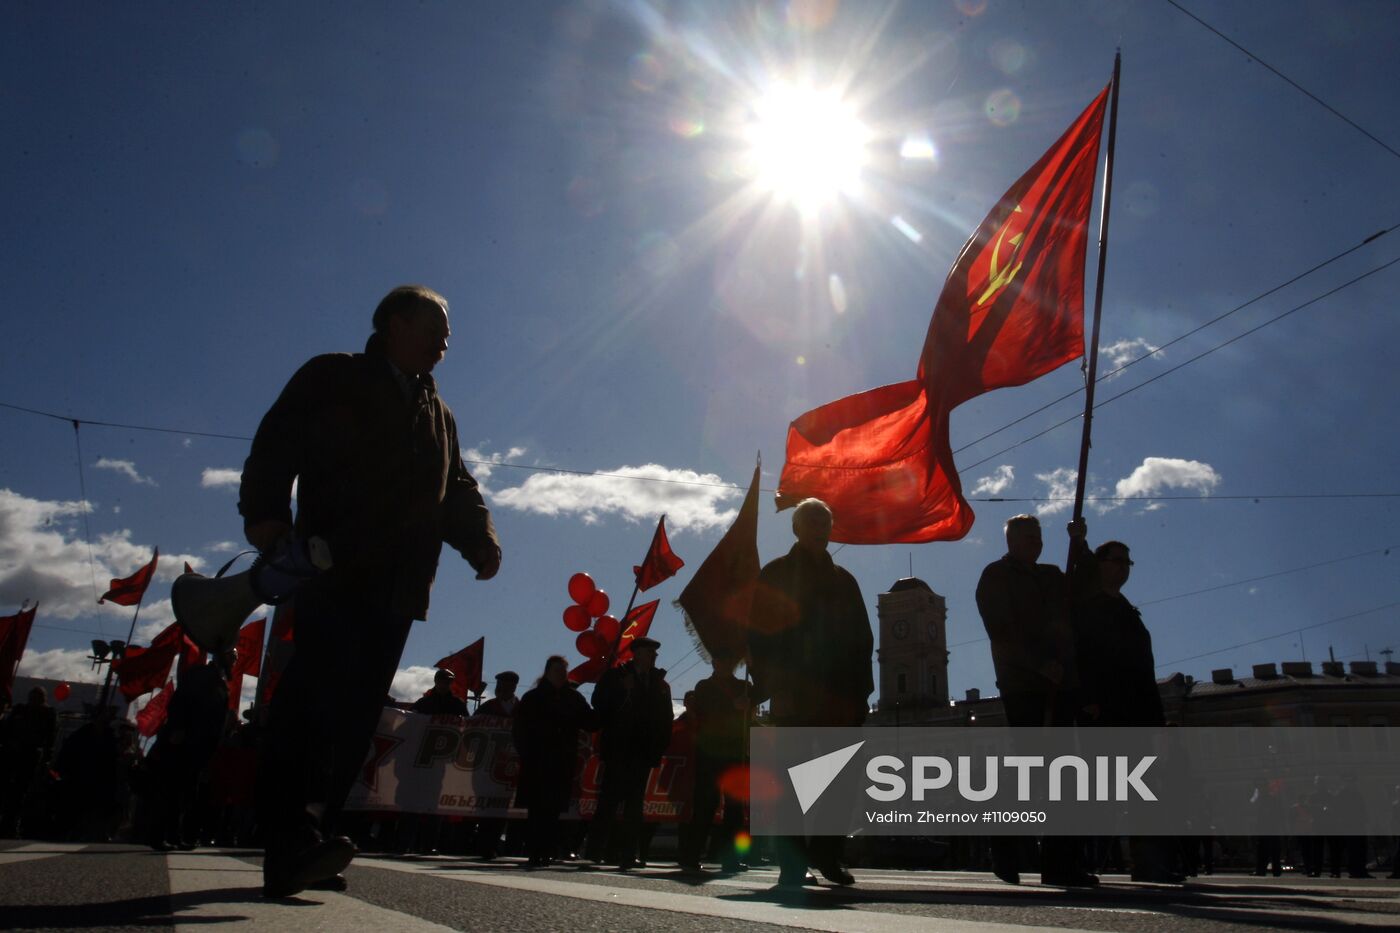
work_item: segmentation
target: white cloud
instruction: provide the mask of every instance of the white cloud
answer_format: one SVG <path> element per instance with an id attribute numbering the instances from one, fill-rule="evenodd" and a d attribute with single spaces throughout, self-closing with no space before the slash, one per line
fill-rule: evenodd
<path id="1" fill-rule="evenodd" d="M 83 537 L 80 517 L 92 505 L 73 501 L 46 501 L 31 499 L 7 489 L 0 489 L 0 605 L 18 605 L 25 599 L 40 601 L 42 614 L 48 618 L 69 619 L 96 616 L 130 619 L 131 608 L 95 603 L 112 578 L 127 577 L 151 559 L 153 546 L 131 541 L 131 531 L 124 529 L 99 535 L 92 542 L 90 564 L 89 549 Z M 185 560 L 198 569 L 206 562 L 200 556 L 162 553 L 155 581 L 168 583 L 182 572 Z M 160 600 L 141 610 L 143 620 L 149 611 L 163 618 Z"/>
<path id="2" fill-rule="evenodd" d="M 229 540 L 211 542 L 205 545 L 205 550 L 211 553 L 219 554 L 226 553 L 233 553 L 248 547 L 235 541 Z"/>
<path id="3" fill-rule="evenodd" d="M 1156 347 L 1143 338 L 1121 339 L 1110 345 L 1100 347 L 1100 354 L 1108 358 L 1108 371 L 1111 372 L 1143 356 L 1155 354 L 1165 355 Z M 1114 375 L 1108 378 L 1115 378 L 1122 373 Z"/>
<path id="4" fill-rule="evenodd" d="M 29 650 L 25 652 L 18 668 L 18 676 L 65 681 L 72 683 L 97 683 L 105 673 L 104 668 L 93 669 L 87 650 L 56 648 L 44 651 Z"/>
<path id="5" fill-rule="evenodd" d="M 734 519 L 736 509 L 720 510 L 721 503 L 742 496 L 742 490 L 725 485 L 721 476 L 647 463 L 641 466 L 621 466 L 602 475 L 577 475 L 538 473 L 527 478 L 520 486 L 493 492 L 492 503 L 515 509 L 550 516 L 577 515 L 587 524 L 597 523 L 603 516 L 614 514 L 632 522 L 653 522 L 663 513 L 667 515 L 668 528 L 678 531 L 725 526 Z"/>
<path id="6" fill-rule="evenodd" d="M 461 452 L 464 460 L 473 461 L 465 464 L 468 470 L 478 482 L 483 491 L 487 489 L 486 482 L 493 473 L 493 464 L 498 464 L 515 461 L 527 452 L 526 448 L 520 447 L 511 447 L 505 452 L 484 453 L 479 448 L 469 448 Z"/>
<path id="7" fill-rule="evenodd" d="M 1039 503 L 1036 508 L 1037 515 L 1051 515 L 1070 509 L 1073 503 L 1078 475 L 1076 469 L 1061 467 L 1047 473 L 1035 473 L 1035 478 L 1047 486 L 1046 494 L 1052 501 Z"/>
<path id="8" fill-rule="evenodd" d="M 205 468 L 202 473 L 201 480 L 201 486 L 205 488 L 237 488 L 241 482 L 241 469 L 235 468 Z"/>
<path id="9" fill-rule="evenodd" d="M 411 701 L 419 699 L 433 687 L 436 668 L 423 666 L 411 666 L 405 669 L 398 669 L 391 684 L 390 693 L 395 699 Z"/>
<path id="10" fill-rule="evenodd" d="M 971 490 L 970 495 L 983 495 L 998 496 L 1010 487 L 1014 479 L 1014 468 L 1010 465 L 999 465 L 991 475 L 980 478 Z"/>
<path id="11" fill-rule="evenodd" d="M 98 460 L 94 466 L 99 469 L 111 470 L 125 476 L 134 483 L 154 486 L 158 485 L 153 479 L 138 472 L 133 461 L 114 459 L 103 457 Z"/>
<path id="12" fill-rule="evenodd" d="M 1219 474 L 1208 464 L 1198 461 L 1174 458 L 1148 457 L 1127 477 L 1117 482 L 1115 489 L 1116 497 L 1148 497 L 1169 489 L 1193 490 L 1205 497 L 1222 482 Z"/>

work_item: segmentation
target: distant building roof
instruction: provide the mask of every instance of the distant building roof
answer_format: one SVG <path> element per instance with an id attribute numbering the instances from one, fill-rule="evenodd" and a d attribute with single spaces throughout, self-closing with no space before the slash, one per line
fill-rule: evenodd
<path id="1" fill-rule="evenodd" d="M 920 579 L 913 577 L 906 577 L 898 580 L 891 586 L 887 592 L 899 592 L 918 589 L 933 593 L 931 587 L 926 583 Z"/>

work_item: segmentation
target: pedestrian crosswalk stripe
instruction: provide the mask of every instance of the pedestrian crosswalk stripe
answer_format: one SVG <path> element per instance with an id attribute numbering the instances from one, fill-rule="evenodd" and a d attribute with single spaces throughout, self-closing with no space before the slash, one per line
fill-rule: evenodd
<path id="1" fill-rule="evenodd" d="M 455 881 L 579 899 L 623 907 L 631 907 L 837 933 L 905 933 L 917 929 L 927 929 L 932 921 L 942 933 L 994 933 L 998 931 L 1075 933 L 1065 926 L 1045 927 L 881 912 L 873 909 L 836 910 L 804 907 L 790 902 L 774 903 L 685 894 L 552 879 L 534 875 L 524 876 L 494 871 L 465 871 L 434 862 L 407 862 L 357 858 L 357 866 L 431 876 Z M 803 900 L 805 896 L 796 892 L 793 901 Z"/>

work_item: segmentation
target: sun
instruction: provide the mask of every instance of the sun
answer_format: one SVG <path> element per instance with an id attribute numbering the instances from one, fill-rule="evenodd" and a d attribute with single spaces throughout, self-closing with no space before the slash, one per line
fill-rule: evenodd
<path id="1" fill-rule="evenodd" d="M 760 187 L 806 212 L 814 212 L 842 197 L 857 193 L 870 133 L 849 105 L 835 92 L 787 84 L 775 85 L 751 104 L 752 118 L 745 131 L 749 172 Z"/>

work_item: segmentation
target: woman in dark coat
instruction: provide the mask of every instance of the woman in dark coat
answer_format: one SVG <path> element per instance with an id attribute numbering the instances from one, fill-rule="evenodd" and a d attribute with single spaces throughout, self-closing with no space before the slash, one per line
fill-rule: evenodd
<path id="1" fill-rule="evenodd" d="M 568 808 L 577 767 L 580 731 L 597 729 L 596 715 L 587 702 L 567 681 L 568 660 L 558 655 L 549 657 L 543 674 L 536 686 L 525 694 L 517 707 L 512 727 L 512 736 L 521 764 L 515 805 L 527 808 L 527 847 L 530 867 L 547 867 L 555 853 L 559 816 Z"/>

